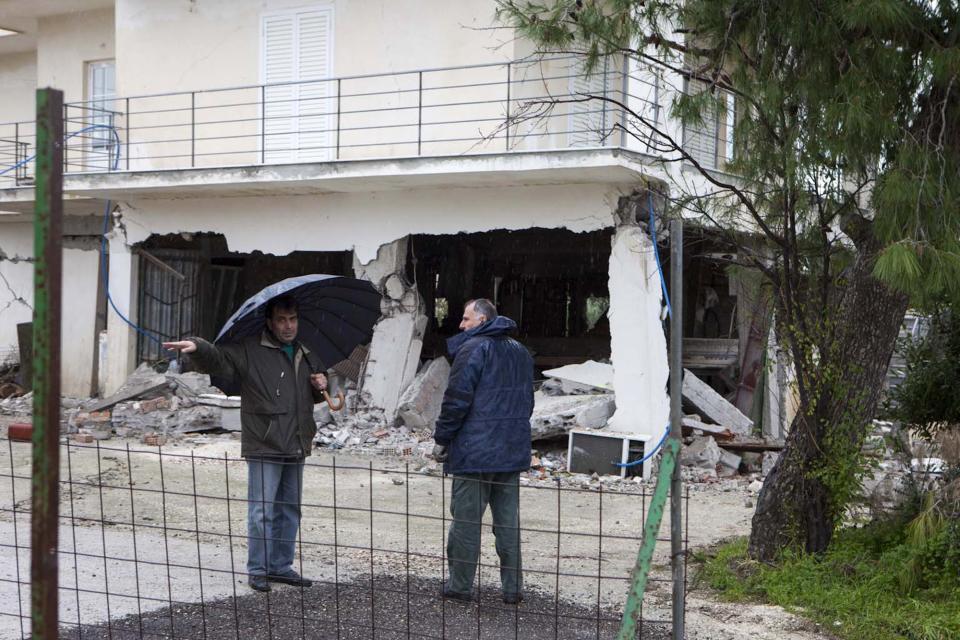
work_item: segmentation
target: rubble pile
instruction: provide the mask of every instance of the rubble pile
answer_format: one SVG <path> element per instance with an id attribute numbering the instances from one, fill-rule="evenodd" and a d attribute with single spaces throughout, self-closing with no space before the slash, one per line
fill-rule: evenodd
<path id="1" fill-rule="evenodd" d="M 240 397 L 222 395 L 205 373 L 159 373 L 143 363 L 114 395 L 103 399 L 63 398 L 63 432 L 76 442 L 87 443 L 116 436 L 137 438 L 152 447 L 197 433 L 220 433 L 234 438 L 240 430 Z M 439 414 L 450 368 L 444 357 L 426 362 L 400 398 L 395 420 L 390 420 L 381 409 L 372 407 L 368 397 L 352 381 L 331 376 L 331 386 L 345 390 L 345 406 L 336 412 L 326 403 L 315 405 L 314 416 L 318 429 L 315 442 L 318 449 L 406 457 L 424 461 L 423 470 L 438 471 L 440 466 L 430 459 L 433 426 Z M 610 364 L 590 362 L 544 372 L 548 375 L 534 395 L 534 409 L 531 421 L 534 449 L 531 455 L 531 467 L 522 482 L 551 481 L 573 486 L 625 488 L 645 481 L 630 471 L 623 476 L 568 473 L 568 434 L 572 431 L 610 433 L 607 422 L 617 407 L 610 381 Z M 753 422 L 688 371 L 684 381 L 684 406 L 697 412 L 682 416 L 684 443 L 679 459 L 684 482 L 705 484 L 739 482 L 755 493 L 776 464 L 782 444 L 753 437 Z M 866 504 L 889 507 L 896 501 L 911 466 L 909 447 L 900 431 L 891 423 L 874 421 L 874 429 L 864 443 L 864 452 L 875 460 L 874 472 L 864 479 L 863 493 Z M 27 417 L 32 413 L 32 393 L 0 399 L 0 415 Z M 655 480 L 656 455 L 649 483 Z M 914 465 L 923 464 L 926 459 L 918 458 Z"/>

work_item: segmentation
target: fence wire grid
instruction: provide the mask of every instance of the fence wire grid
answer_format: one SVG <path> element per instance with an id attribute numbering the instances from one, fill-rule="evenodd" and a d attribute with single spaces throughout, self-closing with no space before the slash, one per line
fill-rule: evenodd
<path id="1" fill-rule="evenodd" d="M 516 606 L 503 604 L 489 508 L 481 525 L 481 550 L 472 603 L 444 599 L 440 594 L 448 573 L 446 549 L 452 479 L 393 460 L 373 461 L 323 454 L 306 458 L 301 523 L 294 569 L 314 582 L 309 588 L 275 584 L 269 593 L 254 592 L 247 584 L 247 464 L 243 459 L 170 449 L 67 442 L 61 445 L 59 564 L 59 635 L 66 638 L 184 638 L 503 639 L 507 638 L 598 639 L 616 636 L 652 488 L 642 484 L 622 483 L 615 488 L 563 486 L 559 479 L 520 481 L 520 533 L 523 562 L 524 600 Z M 26 638 L 30 632 L 30 443 L 0 440 L 0 625 L 0 638 Z M 637 638 L 670 638 L 670 596 L 647 600 L 637 627 Z M 648 591 L 671 592 L 668 521 L 664 523 Z M 683 556 L 687 556 L 687 522 L 683 525 Z"/>

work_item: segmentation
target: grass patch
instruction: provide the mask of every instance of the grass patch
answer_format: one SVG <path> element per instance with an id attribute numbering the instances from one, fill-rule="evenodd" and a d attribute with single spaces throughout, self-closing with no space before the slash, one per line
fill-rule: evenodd
<path id="1" fill-rule="evenodd" d="M 830 549 L 821 556 L 786 554 L 775 567 L 755 562 L 747 558 L 747 539 L 737 539 L 695 557 L 698 566 L 696 581 L 707 584 L 721 593 L 724 598 L 736 601 L 757 601 L 778 605 L 817 622 L 842 640 L 960 640 L 960 580 L 949 574 L 938 580 L 913 581 L 913 587 L 905 588 L 904 576 L 910 572 L 914 556 L 901 531 L 880 525 L 869 528 L 843 530 L 836 535 Z"/>

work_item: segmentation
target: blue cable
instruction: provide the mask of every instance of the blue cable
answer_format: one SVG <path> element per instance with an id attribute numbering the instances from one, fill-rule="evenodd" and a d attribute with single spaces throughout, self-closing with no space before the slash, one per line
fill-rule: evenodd
<path id="1" fill-rule="evenodd" d="M 98 124 L 94 124 L 72 133 L 64 137 L 64 142 L 78 135 L 94 130 L 101 130 L 105 129 L 111 131 L 114 137 L 116 144 L 117 152 L 114 164 L 111 170 L 117 170 L 119 163 L 121 146 L 119 136 L 115 128 L 108 125 Z M 36 158 L 36 153 L 5 169 L 0 170 L 0 175 L 3 175 L 18 168 L 27 164 Z"/>
<path id="2" fill-rule="evenodd" d="M 614 462 L 613 465 L 619 468 L 630 468 L 642 464 L 653 456 L 663 445 L 669 436 L 671 429 L 671 425 L 668 424 L 662 437 L 653 449 L 648 453 L 644 455 L 641 459 L 626 463 L 620 463 Z"/>
<path id="3" fill-rule="evenodd" d="M 672 309 L 657 246 L 655 219 L 655 214 L 652 196 L 652 192 L 648 191 L 649 227 L 654 254 L 662 290 L 667 309 L 668 316 L 672 316 Z M 671 426 L 668 424 L 663 436 L 654 448 L 641 459 L 627 463 L 612 462 L 616 468 L 627 468 L 636 466 L 641 464 L 653 456 L 663 445 L 670 434 Z"/>
<path id="4" fill-rule="evenodd" d="M 656 234 L 655 215 L 652 193 L 648 191 L 649 227 L 654 255 L 658 271 L 663 296 L 666 304 L 668 316 L 672 316 L 672 310 L 667 285 L 664 278 L 662 266 L 658 250 Z"/>
<path id="5" fill-rule="evenodd" d="M 111 201 L 107 199 L 105 207 L 103 231 L 101 237 L 100 261 L 107 301 L 115 313 L 129 326 L 144 336 L 158 344 L 162 344 L 161 340 L 132 321 L 119 310 L 110 293 L 109 284 L 109 277 L 106 266 L 107 248 L 107 235 L 109 228 Z M 93 130 L 109 130 L 113 135 L 117 150 L 111 170 L 116 171 L 119 166 L 121 145 L 119 135 L 115 127 L 101 124 L 94 124 L 65 136 L 64 141 Z M 27 164 L 36 158 L 36 153 L 15 164 L 0 171 L 0 176 Z"/>
<path id="6" fill-rule="evenodd" d="M 110 211 L 112 202 L 107 199 L 105 207 L 103 231 L 101 235 L 101 270 L 103 274 L 104 286 L 106 293 L 106 298 L 114 312 L 129 326 L 145 337 L 162 346 L 162 340 L 133 322 L 118 309 L 110 293 L 109 284 L 109 275 L 106 268 L 107 246 L 107 234 L 109 229 Z"/>

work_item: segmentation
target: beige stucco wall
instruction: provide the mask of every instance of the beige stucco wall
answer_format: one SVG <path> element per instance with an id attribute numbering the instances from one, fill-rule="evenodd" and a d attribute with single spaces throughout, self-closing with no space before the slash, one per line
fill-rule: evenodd
<path id="1" fill-rule="evenodd" d="M 35 109 L 35 92 L 37 73 L 37 57 L 35 51 L 0 55 L 0 91 L 2 95 L 0 102 L 0 123 L 7 123 L 34 119 Z M 2 130 L 0 134 L 2 138 L 8 137 L 6 131 Z"/>
<path id="2" fill-rule="evenodd" d="M 35 93 L 37 69 L 35 52 L 5 54 L 0 57 L 0 170 L 6 169 L 31 152 L 28 148 L 15 142 L 24 142 L 33 147 L 34 126 L 29 122 L 35 119 Z M 0 176 L 0 188 L 14 186 L 16 177 L 15 172 L 9 171 Z"/>
<path id="3" fill-rule="evenodd" d="M 95 11 L 65 14 L 41 19 L 39 25 L 37 52 L 37 86 L 50 86 L 64 91 L 64 101 L 69 102 L 85 100 L 86 66 L 88 62 L 114 58 L 114 12 L 110 10 Z"/>
<path id="4" fill-rule="evenodd" d="M 201 2 L 158 2 L 154 0 L 117 0 L 118 91 L 124 95 L 197 90 L 260 83 L 260 20 L 263 13 L 293 9 L 333 6 L 334 17 L 334 76 L 341 76 L 471 64 L 505 60 L 512 56 L 512 47 L 497 49 L 499 43 L 509 40 L 506 33 L 484 29 L 494 23 L 494 3 L 484 0 L 341 0 L 327 1 L 291 0 L 205 0 Z"/>

